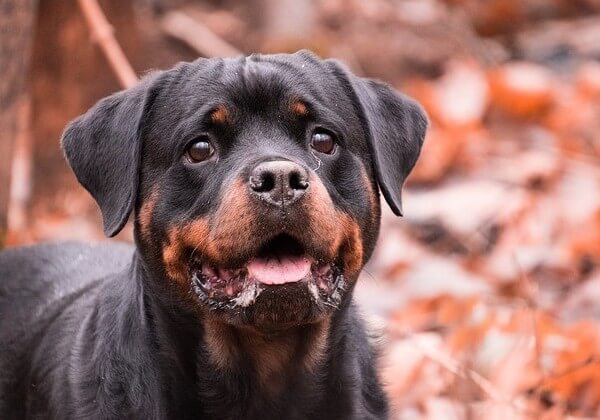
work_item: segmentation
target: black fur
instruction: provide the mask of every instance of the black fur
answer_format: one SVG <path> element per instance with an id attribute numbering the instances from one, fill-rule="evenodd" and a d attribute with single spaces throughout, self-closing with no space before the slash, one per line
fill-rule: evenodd
<path id="1" fill-rule="evenodd" d="M 337 309 L 313 311 L 310 324 L 284 312 L 305 299 L 292 288 L 273 288 L 264 299 L 273 299 L 263 309 L 242 309 L 218 315 L 236 332 L 240 321 L 248 328 L 257 328 L 275 340 L 289 333 L 287 328 L 258 328 L 256 311 L 275 311 L 272 319 L 288 316 L 293 322 L 297 348 L 280 376 L 286 379 L 274 395 L 258 383 L 258 367 L 243 355 L 224 370 L 216 367 L 206 340 L 208 313 L 214 313 L 187 290 L 181 291 L 167 275 L 163 259 L 170 229 L 200 219 L 210 221 L 221 200 L 236 179 L 245 179 L 248 169 L 263 158 L 287 158 L 304 166 L 322 181 L 336 209 L 356 221 L 361 233 L 363 266 L 372 253 L 379 227 L 379 202 L 368 194 L 379 187 L 395 213 L 401 214 L 400 187 L 417 159 L 427 122 L 419 106 L 380 83 L 354 77 L 338 63 L 301 52 L 293 55 L 255 56 L 237 59 L 205 59 L 180 64 L 172 70 L 150 74 L 137 86 L 104 99 L 68 127 L 63 138 L 64 152 L 79 181 L 92 194 L 102 211 L 105 234 L 115 236 L 135 209 L 136 247 L 115 244 L 89 245 L 70 243 L 9 250 L 0 254 L 0 419 L 254 419 L 387 419 L 387 402 L 376 374 L 375 358 L 351 297 L 356 275 L 346 278 L 347 288 Z M 209 133 L 219 157 L 196 166 L 181 158 L 187 144 L 201 133 Z M 312 128 L 322 125 L 337 135 L 340 149 L 333 155 L 316 156 L 307 145 Z M 303 357 L 315 350 L 308 333 L 323 319 L 330 323 L 323 356 L 311 370 L 301 368 Z M 228 128 L 211 125 L 206 116 L 219 104 L 226 104 L 234 122 Z M 288 99 L 299 97 L 309 105 L 310 117 L 297 118 L 285 112 Z M 156 190 L 149 227 L 141 219 L 142 208 Z M 301 227 L 285 227 L 301 236 L 306 227 L 292 212 L 286 217 Z M 229 265 L 246 257 L 235 249 L 224 254 Z M 269 213 L 252 215 L 269 230 Z M 194 250 L 186 250 L 185 257 L 192 258 Z M 361 170 L 371 183 L 361 180 Z"/>

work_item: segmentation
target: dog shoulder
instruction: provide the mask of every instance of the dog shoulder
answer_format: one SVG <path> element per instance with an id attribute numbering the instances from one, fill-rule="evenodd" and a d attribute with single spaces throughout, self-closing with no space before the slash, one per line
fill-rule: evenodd
<path id="1" fill-rule="evenodd" d="M 0 318 L 0 342 L 7 346 L 0 346 L 0 350 L 7 350 L 8 343 L 14 346 L 24 343 L 41 331 L 54 319 L 55 315 L 66 310 L 71 306 L 77 305 L 78 297 L 86 295 L 96 284 L 123 269 L 132 258 L 132 248 L 124 245 L 86 245 L 74 242 L 52 243 L 7 250 L 0 253 L 0 306 L 2 314 Z"/>
<path id="2" fill-rule="evenodd" d="M 0 253 L 0 299 L 13 300 L 23 296 L 29 300 L 38 298 L 43 300 L 46 295 L 57 289 L 56 285 L 73 283 L 73 287 L 84 286 L 89 282 L 122 269 L 130 262 L 133 254 L 133 248 L 124 244 L 102 244 L 92 245 L 75 242 L 65 242 L 63 243 L 51 243 L 6 250 Z"/>

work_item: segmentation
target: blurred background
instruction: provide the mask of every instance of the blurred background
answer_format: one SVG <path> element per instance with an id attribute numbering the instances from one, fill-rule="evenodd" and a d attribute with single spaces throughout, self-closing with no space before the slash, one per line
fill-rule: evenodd
<path id="1" fill-rule="evenodd" d="M 99 211 L 65 164 L 57 142 L 66 123 L 105 96 L 135 82 L 135 76 L 201 56 L 225 56 L 256 52 L 291 52 L 307 47 L 322 56 L 343 59 L 357 74 L 381 78 L 422 102 L 432 122 L 421 157 L 410 178 L 404 200 L 405 218 L 396 218 L 385 208 L 379 247 L 361 279 L 356 297 L 371 324 L 382 354 L 381 371 L 398 419 L 600 419 L 600 146 L 600 0 L 165 0 L 100 0 L 98 9 L 94 0 L 0 0 L 0 246 L 14 246 L 61 239 L 103 240 Z M 117 239 L 132 241 L 130 225 Z"/>

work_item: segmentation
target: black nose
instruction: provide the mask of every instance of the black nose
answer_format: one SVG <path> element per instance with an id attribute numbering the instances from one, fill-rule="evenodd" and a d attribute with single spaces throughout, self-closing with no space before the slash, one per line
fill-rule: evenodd
<path id="1" fill-rule="evenodd" d="M 281 207 L 287 206 L 295 202 L 304 195 L 309 186 L 308 175 L 307 171 L 299 165 L 290 161 L 279 160 L 273 161 L 263 162 L 257 165 L 252 171 L 248 181 L 252 194 L 261 200 L 273 205 Z"/>

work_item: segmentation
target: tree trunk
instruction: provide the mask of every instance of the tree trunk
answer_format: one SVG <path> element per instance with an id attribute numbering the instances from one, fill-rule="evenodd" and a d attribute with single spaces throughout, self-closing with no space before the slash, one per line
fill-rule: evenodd
<path id="1" fill-rule="evenodd" d="M 12 156 L 14 141 L 18 128 L 18 113 L 20 109 L 20 102 L 23 96 L 24 86 L 29 63 L 29 49 L 32 37 L 32 28 L 35 14 L 36 0 L 0 0 L 0 158 L 0 249 L 5 242 L 7 227 L 7 216 Z"/>

